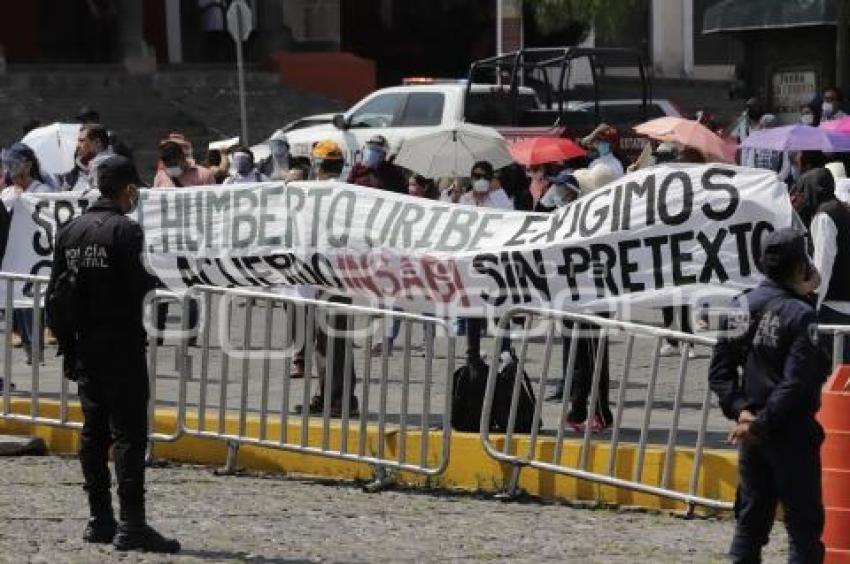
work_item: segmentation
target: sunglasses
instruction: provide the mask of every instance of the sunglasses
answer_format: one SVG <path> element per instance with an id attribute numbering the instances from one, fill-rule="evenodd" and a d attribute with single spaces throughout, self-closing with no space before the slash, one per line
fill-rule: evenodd
<path id="1" fill-rule="evenodd" d="M 483 178 L 488 180 L 492 180 L 492 176 L 490 175 L 479 172 L 473 172 L 470 177 L 474 180 L 482 179 Z"/>

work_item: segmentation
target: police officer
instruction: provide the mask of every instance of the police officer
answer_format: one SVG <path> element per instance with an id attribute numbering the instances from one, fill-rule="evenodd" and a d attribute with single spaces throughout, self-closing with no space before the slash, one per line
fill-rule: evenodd
<path id="1" fill-rule="evenodd" d="M 57 319 L 57 327 L 74 323 L 75 339 L 59 343 L 66 354 L 74 351 L 76 358 L 73 368 L 84 417 L 79 453 L 91 515 L 83 536 L 86 542 L 113 543 L 117 549 L 173 553 L 180 550 L 179 542 L 164 537 L 146 524 L 144 496 L 144 463 L 148 429 L 147 410 L 149 387 L 145 351 L 145 333 L 142 321 L 143 299 L 155 284 L 142 265 L 143 234 L 141 226 L 124 215 L 136 207 L 140 182 L 132 161 L 122 156 L 111 156 L 98 167 L 101 198 L 92 204 L 83 215 L 70 222 L 58 232 L 48 297 L 56 295 L 58 286 L 68 283 L 68 271 L 74 273 L 74 296 L 79 300 L 77 320 Z M 112 444 L 120 508 L 120 523 L 115 522 L 111 501 L 108 453 Z"/>
<path id="2" fill-rule="evenodd" d="M 820 284 L 820 276 L 807 257 L 804 235 L 792 229 L 782 229 L 768 235 L 761 260 L 766 279 L 739 299 L 741 323 L 731 323 L 729 333 L 720 338 L 712 358 L 709 375 L 711 389 L 717 394 L 724 414 L 737 423 L 728 438 L 739 447 L 739 482 L 735 508 L 737 524 L 730 552 L 733 561 L 740 563 L 761 562 L 761 548 L 768 543 L 778 501 L 783 504 L 790 547 L 789 562 L 810 564 L 824 561 L 824 547 L 820 539 L 825 521 L 821 493 L 820 448 L 824 435 L 814 416 L 819 407 L 820 390 L 826 375 L 826 365 L 818 347 L 816 314 L 809 296 Z M 739 366 L 744 370 L 739 383 Z"/>

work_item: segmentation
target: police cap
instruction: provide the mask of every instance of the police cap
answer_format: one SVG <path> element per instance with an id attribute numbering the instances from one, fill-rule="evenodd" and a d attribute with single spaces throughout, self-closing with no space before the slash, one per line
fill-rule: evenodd
<path id="1" fill-rule="evenodd" d="M 115 155 L 106 159 L 97 166 L 98 182 L 98 186 L 102 195 L 111 197 L 129 184 L 133 184 L 139 187 L 143 185 L 139 177 L 135 166 L 131 160 L 123 156 Z"/>
<path id="2" fill-rule="evenodd" d="M 772 278 L 781 278 L 789 275 L 796 266 L 809 262 L 804 234 L 794 228 L 781 228 L 771 233 L 766 237 L 762 255 L 762 264 L 766 274 Z"/>

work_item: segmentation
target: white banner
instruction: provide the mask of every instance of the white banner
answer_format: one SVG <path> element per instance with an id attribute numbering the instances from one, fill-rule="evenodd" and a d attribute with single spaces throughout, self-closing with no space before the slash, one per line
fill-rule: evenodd
<path id="1" fill-rule="evenodd" d="M 785 186 L 769 171 L 715 164 L 658 166 L 634 173 L 586 196 L 553 214 L 536 214 L 454 205 L 333 182 L 276 183 L 144 191 L 138 214 L 146 235 L 145 259 L 154 273 L 174 290 L 198 283 L 220 286 L 271 287 L 285 285 L 310 285 L 367 300 L 391 301 L 408 310 L 474 314 L 518 304 L 551 306 L 560 309 L 606 310 L 621 306 L 692 304 L 703 297 L 731 296 L 761 279 L 756 265 L 762 237 L 777 227 L 791 226 L 792 211 Z M 3 271 L 48 274 L 56 223 L 85 207 L 85 202 L 51 195 L 24 195 L 16 205 Z"/>

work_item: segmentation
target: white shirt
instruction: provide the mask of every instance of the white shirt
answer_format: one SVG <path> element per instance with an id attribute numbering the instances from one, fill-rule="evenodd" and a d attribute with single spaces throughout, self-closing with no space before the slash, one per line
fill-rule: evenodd
<path id="1" fill-rule="evenodd" d="M 850 204 L 850 178 L 841 178 L 835 180 L 835 194 L 837 198 L 841 201 L 845 203 Z"/>
<path id="2" fill-rule="evenodd" d="M 828 290 L 837 253 L 837 245 L 838 231 L 836 225 L 826 213 L 817 213 L 813 218 L 810 229 L 813 241 L 814 251 L 813 261 L 821 276 L 821 284 L 818 289 L 817 309 L 824 305 L 842 314 L 850 315 L 850 302 L 825 300 L 826 294 Z"/>
<path id="3" fill-rule="evenodd" d="M 615 179 L 624 176 L 624 169 L 621 162 L 612 154 L 608 153 L 607 155 L 601 156 L 593 160 L 590 164 L 588 168 L 592 168 L 598 165 L 606 166 L 611 172 Z"/>
<path id="4" fill-rule="evenodd" d="M 476 200 L 473 196 L 473 191 L 466 192 L 460 197 L 459 204 L 475 206 L 510 210 L 514 209 L 513 203 L 504 190 L 500 188 L 496 190 L 490 190 L 482 200 Z"/>
<path id="5" fill-rule="evenodd" d="M 0 200 L 6 206 L 7 211 L 11 211 L 16 200 L 24 193 L 48 193 L 56 191 L 49 185 L 35 180 L 33 180 L 25 190 L 19 190 L 17 186 L 14 185 L 3 188 L 0 192 Z"/>

